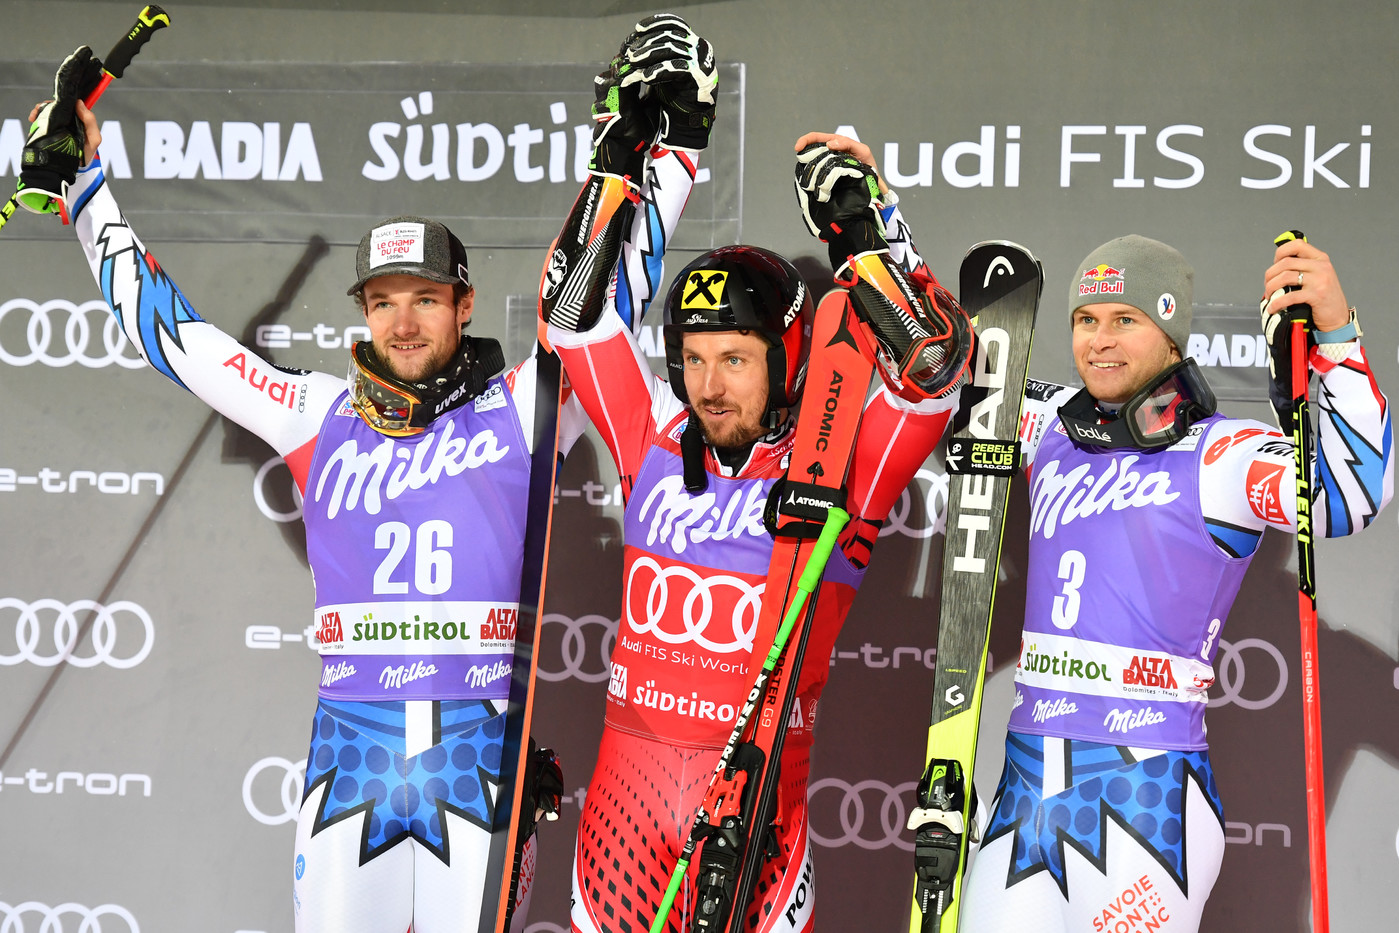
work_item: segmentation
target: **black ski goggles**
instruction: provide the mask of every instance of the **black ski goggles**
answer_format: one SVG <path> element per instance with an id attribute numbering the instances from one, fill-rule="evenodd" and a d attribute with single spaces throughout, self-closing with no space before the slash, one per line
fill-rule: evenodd
<path id="1" fill-rule="evenodd" d="M 1073 396 L 1058 412 L 1069 438 L 1080 444 L 1106 448 L 1130 448 L 1151 449 L 1171 446 L 1185 437 L 1192 424 L 1215 413 L 1218 401 L 1193 359 L 1186 359 L 1166 369 L 1153 381 L 1122 405 L 1117 419 L 1102 424 L 1096 402 L 1085 388 Z"/>

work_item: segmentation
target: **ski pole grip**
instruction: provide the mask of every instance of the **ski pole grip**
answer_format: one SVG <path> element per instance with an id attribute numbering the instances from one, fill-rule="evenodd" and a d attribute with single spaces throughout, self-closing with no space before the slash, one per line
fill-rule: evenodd
<path id="1" fill-rule="evenodd" d="M 1300 324 L 1305 328 L 1310 327 L 1311 323 L 1311 308 L 1309 304 L 1302 303 L 1289 306 L 1284 312 L 1287 316 L 1287 320 L 1295 325 Z M 1274 239 L 1274 245 L 1279 246 L 1290 241 L 1299 240 L 1303 242 L 1308 241 L 1305 235 L 1301 230 L 1292 229 L 1281 234 Z M 1285 292 L 1297 291 L 1299 287 L 1294 285 L 1283 288 Z"/>
<path id="2" fill-rule="evenodd" d="M 155 31 L 170 25 L 169 15 L 159 5 L 151 4 L 142 9 L 135 24 L 122 39 L 115 44 L 104 61 L 104 70 L 114 78 L 121 78 L 126 68 L 141 49 L 154 35 Z"/>
<path id="3" fill-rule="evenodd" d="M 798 583 L 799 588 L 808 593 L 814 592 L 819 584 L 826 565 L 835 546 L 838 536 L 850 519 L 849 513 L 837 506 L 829 509 L 820 534 L 804 568 Z"/>

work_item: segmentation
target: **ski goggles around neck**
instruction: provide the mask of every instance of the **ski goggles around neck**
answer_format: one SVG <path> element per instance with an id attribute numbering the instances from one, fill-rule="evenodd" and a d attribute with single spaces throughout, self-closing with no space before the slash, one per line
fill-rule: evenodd
<path id="1" fill-rule="evenodd" d="M 1187 436 L 1191 424 L 1216 413 L 1218 401 L 1193 359 L 1186 359 L 1160 372 L 1156 379 L 1140 390 L 1121 406 L 1117 418 L 1104 423 L 1096 401 L 1084 388 L 1059 409 L 1059 416 L 1069 437 L 1079 444 L 1098 447 L 1153 449 L 1171 446 Z"/>

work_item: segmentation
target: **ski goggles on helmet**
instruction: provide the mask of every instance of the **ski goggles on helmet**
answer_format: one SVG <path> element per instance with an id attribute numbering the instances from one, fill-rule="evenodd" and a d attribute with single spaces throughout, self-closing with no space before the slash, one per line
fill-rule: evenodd
<path id="1" fill-rule="evenodd" d="M 867 296 L 867 308 L 870 300 L 879 301 L 885 313 L 884 320 L 874 322 L 873 329 L 894 335 L 894 339 L 877 339 L 872 342 L 883 378 L 891 390 L 912 400 L 927 397 L 938 397 L 948 392 L 961 381 L 969 366 L 974 343 L 970 322 L 966 314 L 950 293 L 936 284 L 929 294 L 919 294 L 918 300 L 923 312 L 920 319 L 912 319 L 876 293 Z M 908 345 L 896 360 L 891 350 L 897 342 L 907 341 Z M 917 387 L 918 392 L 906 395 L 903 389 L 910 384 Z"/>
<path id="2" fill-rule="evenodd" d="M 425 425 L 413 423 L 424 403 L 415 390 L 406 384 L 377 372 L 372 355 L 372 343 L 358 340 L 353 346 L 348 376 L 350 403 L 367 425 L 382 434 L 397 437 L 413 436 L 424 432 Z"/>
<path id="3" fill-rule="evenodd" d="M 1103 423 L 1095 401 L 1085 387 L 1059 409 L 1059 415 L 1069 437 L 1078 443 L 1097 447 L 1154 449 L 1171 446 L 1185 437 L 1192 424 L 1215 413 L 1217 409 L 1216 397 L 1193 359 L 1186 359 L 1160 372 L 1159 376 L 1122 405 L 1117 419 Z"/>

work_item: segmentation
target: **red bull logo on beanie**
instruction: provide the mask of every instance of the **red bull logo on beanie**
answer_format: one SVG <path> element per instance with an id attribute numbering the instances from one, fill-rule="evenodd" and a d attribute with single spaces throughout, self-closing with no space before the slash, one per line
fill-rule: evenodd
<path id="1" fill-rule="evenodd" d="M 1123 295 L 1125 284 L 1125 270 L 1105 264 L 1099 264 L 1084 271 L 1079 282 L 1078 295 Z"/>

